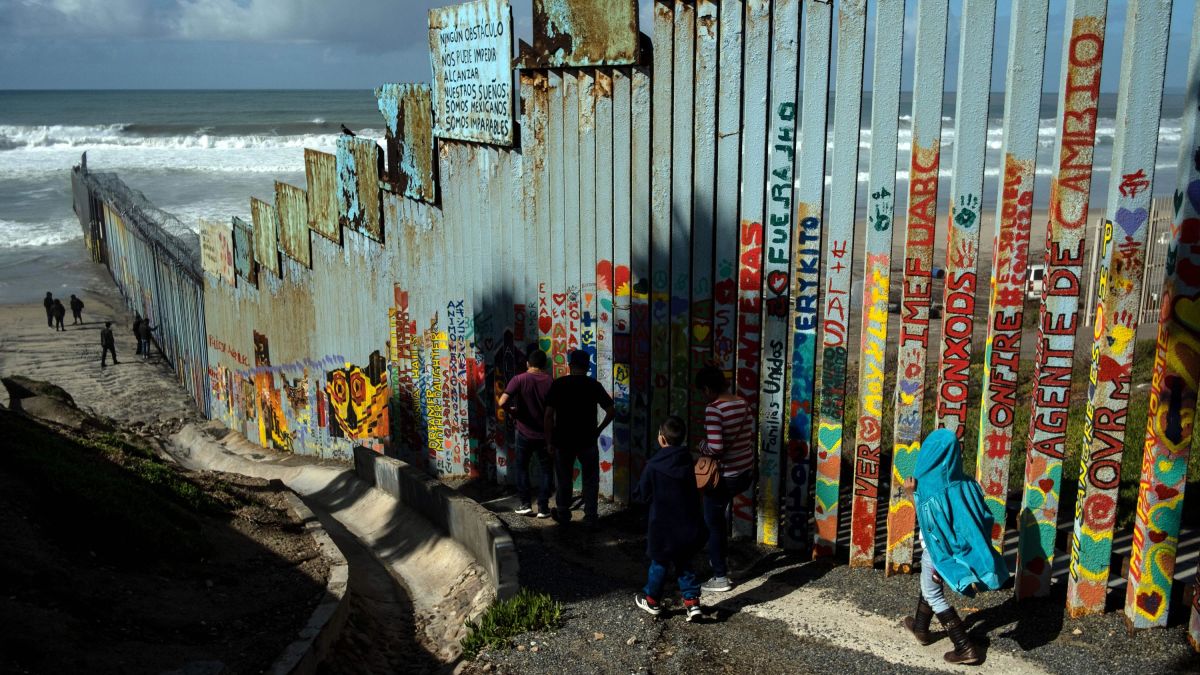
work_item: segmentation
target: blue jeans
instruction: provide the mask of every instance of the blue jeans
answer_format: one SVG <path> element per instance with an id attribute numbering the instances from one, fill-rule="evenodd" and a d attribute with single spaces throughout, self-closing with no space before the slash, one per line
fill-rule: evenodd
<path id="1" fill-rule="evenodd" d="M 677 581 L 681 595 L 685 599 L 697 599 L 700 595 L 700 588 L 691 564 L 691 556 L 681 556 L 670 562 L 651 561 L 648 572 L 647 583 L 643 590 L 644 594 L 656 600 L 660 600 L 667 573 L 669 567 L 673 565 L 677 576 Z"/>
<path id="2" fill-rule="evenodd" d="M 593 519 L 597 518 L 599 469 L 598 446 L 594 443 L 586 446 L 573 448 L 565 447 L 555 447 L 556 481 L 557 479 L 556 506 L 560 518 L 567 518 L 570 514 L 573 491 L 573 468 L 576 460 L 580 461 L 584 519 Z"/>
<path id="3" fill-rule="evenodd" d="M 549 502 L 554 483 L 554 471 L 552 462 L 544 439 L 530 439 L 517 430 L 515 447 L 517 462 L 516 487 L 522 506 L 527 507 L 531 505 L 531 495 L 530 466 L 533 456 L 537 458 L 540 481 L 538 497 L 539 513 L 549 513 Z"/>
<path id="4" fill-rule="evenodd" d="M 733 478 L 721 477 L 716 487 L 703 492 L 704 519 L 708 530 L 708 543 L 707 548 L 713 577 L 726 577 L 728 573 L 726 554 L 728 535 L 728 524 L 727 515 L 733 496 L 741 493 L 751 486 L 754 471 L 748 470 Z"/>
<path id="5" fill-rule="evenodd" d="M 922 539 L 922 551 L 920 563 L 921 570 L 920 583 L 921 594 L 937 615 L 952 608 L 950 604 L 945 598 L 943 583 L 940 576 L 936 576 L 936 571 L 932 563 L 927 560 L 927 555 L 924 549 L 924 543 Z"/>

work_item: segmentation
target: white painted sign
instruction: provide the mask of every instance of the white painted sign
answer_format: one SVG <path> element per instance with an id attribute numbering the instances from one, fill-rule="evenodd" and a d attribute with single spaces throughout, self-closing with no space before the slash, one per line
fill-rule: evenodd
<path id="1" fill-rule="evenodd" d="M 512 62 L 512 30 L 511 7 L 508 0 L 480 0 L 459 5 L 429 10 L 429 40 L 433 79 L 434 134 L 439 137 L 511 146 L 513 139 Z"/>

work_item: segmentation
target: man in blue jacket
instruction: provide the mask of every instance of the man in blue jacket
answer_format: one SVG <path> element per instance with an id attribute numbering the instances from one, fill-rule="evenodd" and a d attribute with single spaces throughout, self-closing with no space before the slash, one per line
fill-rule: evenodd
<path id="1" fill-rule="evenodd" d="M 667 571 L 673 566 L 689 623 L 702 615 L 699 599 L 701 591 L 691 562 L 707 541 L 700 494 L 697 488 L 692 457 L 684 443 L 686 436 L 686 425 L 680 417 L 670 416 L 660 425 L 658 440 L 661 449 L 648 461 L 633 494 L 633 499 L 650 504 L 647 537 L 647 554 L 651 561 L 646 585 L 635 597 L 635 605 L 656 617 L 662 612 L 660 602 Z"/>

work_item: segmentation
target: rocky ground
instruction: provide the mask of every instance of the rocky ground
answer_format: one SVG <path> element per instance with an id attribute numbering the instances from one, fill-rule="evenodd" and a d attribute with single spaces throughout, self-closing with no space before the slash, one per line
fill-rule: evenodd
<path id="1" fill-rule="evenodd" d="M 519 545 L 522 585 L 548 593 L 564 603 L 565 620 L 560 629 L 523 635 L 508 647 L 486 651 L 467 667 L 468 672 L 529 673 L 874 673 L 938 671 L 1028 673 L 1131 673 L 1200 671 L 1200 662 L 1185 641 L 1185 627 L 1177 620 L 1171 628 L 1128 635 L 1119 612 L 1080 621 L 1064 620 L 1062 597 L 1016 604 L 1010 590 L 983 594 L 971 599 L 956 597 L 954 602 L 971 626 L 972 637 L 987 647 L 987 661 L 982 668 L 951 668 L 940 657 L 950 646 L 945 638 L 928 647 L 919 647 L 898 624 L 913 609 L 918 590 L 915 576 L 886 577 L 877 570 L 853 570 L 844 564 L 813 563 L 741 543 L 730 556 L 741 583 L 730 593 L 704 596 L 705 621 L 688 624 L 677 607 L 655 619 L 635 607 L 631 599 L 646 575 L 642 560 L 644 519 L 640 511 L 610 512 L 602 516 L 602 526 L 594 532 L 573 525 L 565 530 L 547 521 L 512 514 L 513 498 L 479 495 L 506 520 Z"/>

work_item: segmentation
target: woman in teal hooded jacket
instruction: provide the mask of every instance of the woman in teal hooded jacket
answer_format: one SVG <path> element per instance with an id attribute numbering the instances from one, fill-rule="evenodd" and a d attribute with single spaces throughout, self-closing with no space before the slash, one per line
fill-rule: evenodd
<path id="1" fill-rule="evenodd" d="M 994 521 L 979 484 L 962 471 L 962 447 L 954 432 L 946 429 L 937 429 L 927 436 L 920 448 L 913 478 L 905 480 L 905 486 L 914 496 L 922 541 L 921 592 L 915 616 L 906 618 L 904 623 L 922 645 L 933 642 L 929 627 L 935 613 L 951 638 L 955 649 L 945 654 L 945 661 L 973 666 L 982 662 L 982 654 L 968 638 L 960 617 L 943 595 L 943 581 L 957 592 L 971 595 L 976 587 L 998 590 L 1008 580 L 1009 574 L 1005 561 L 990 543 Z"/>

